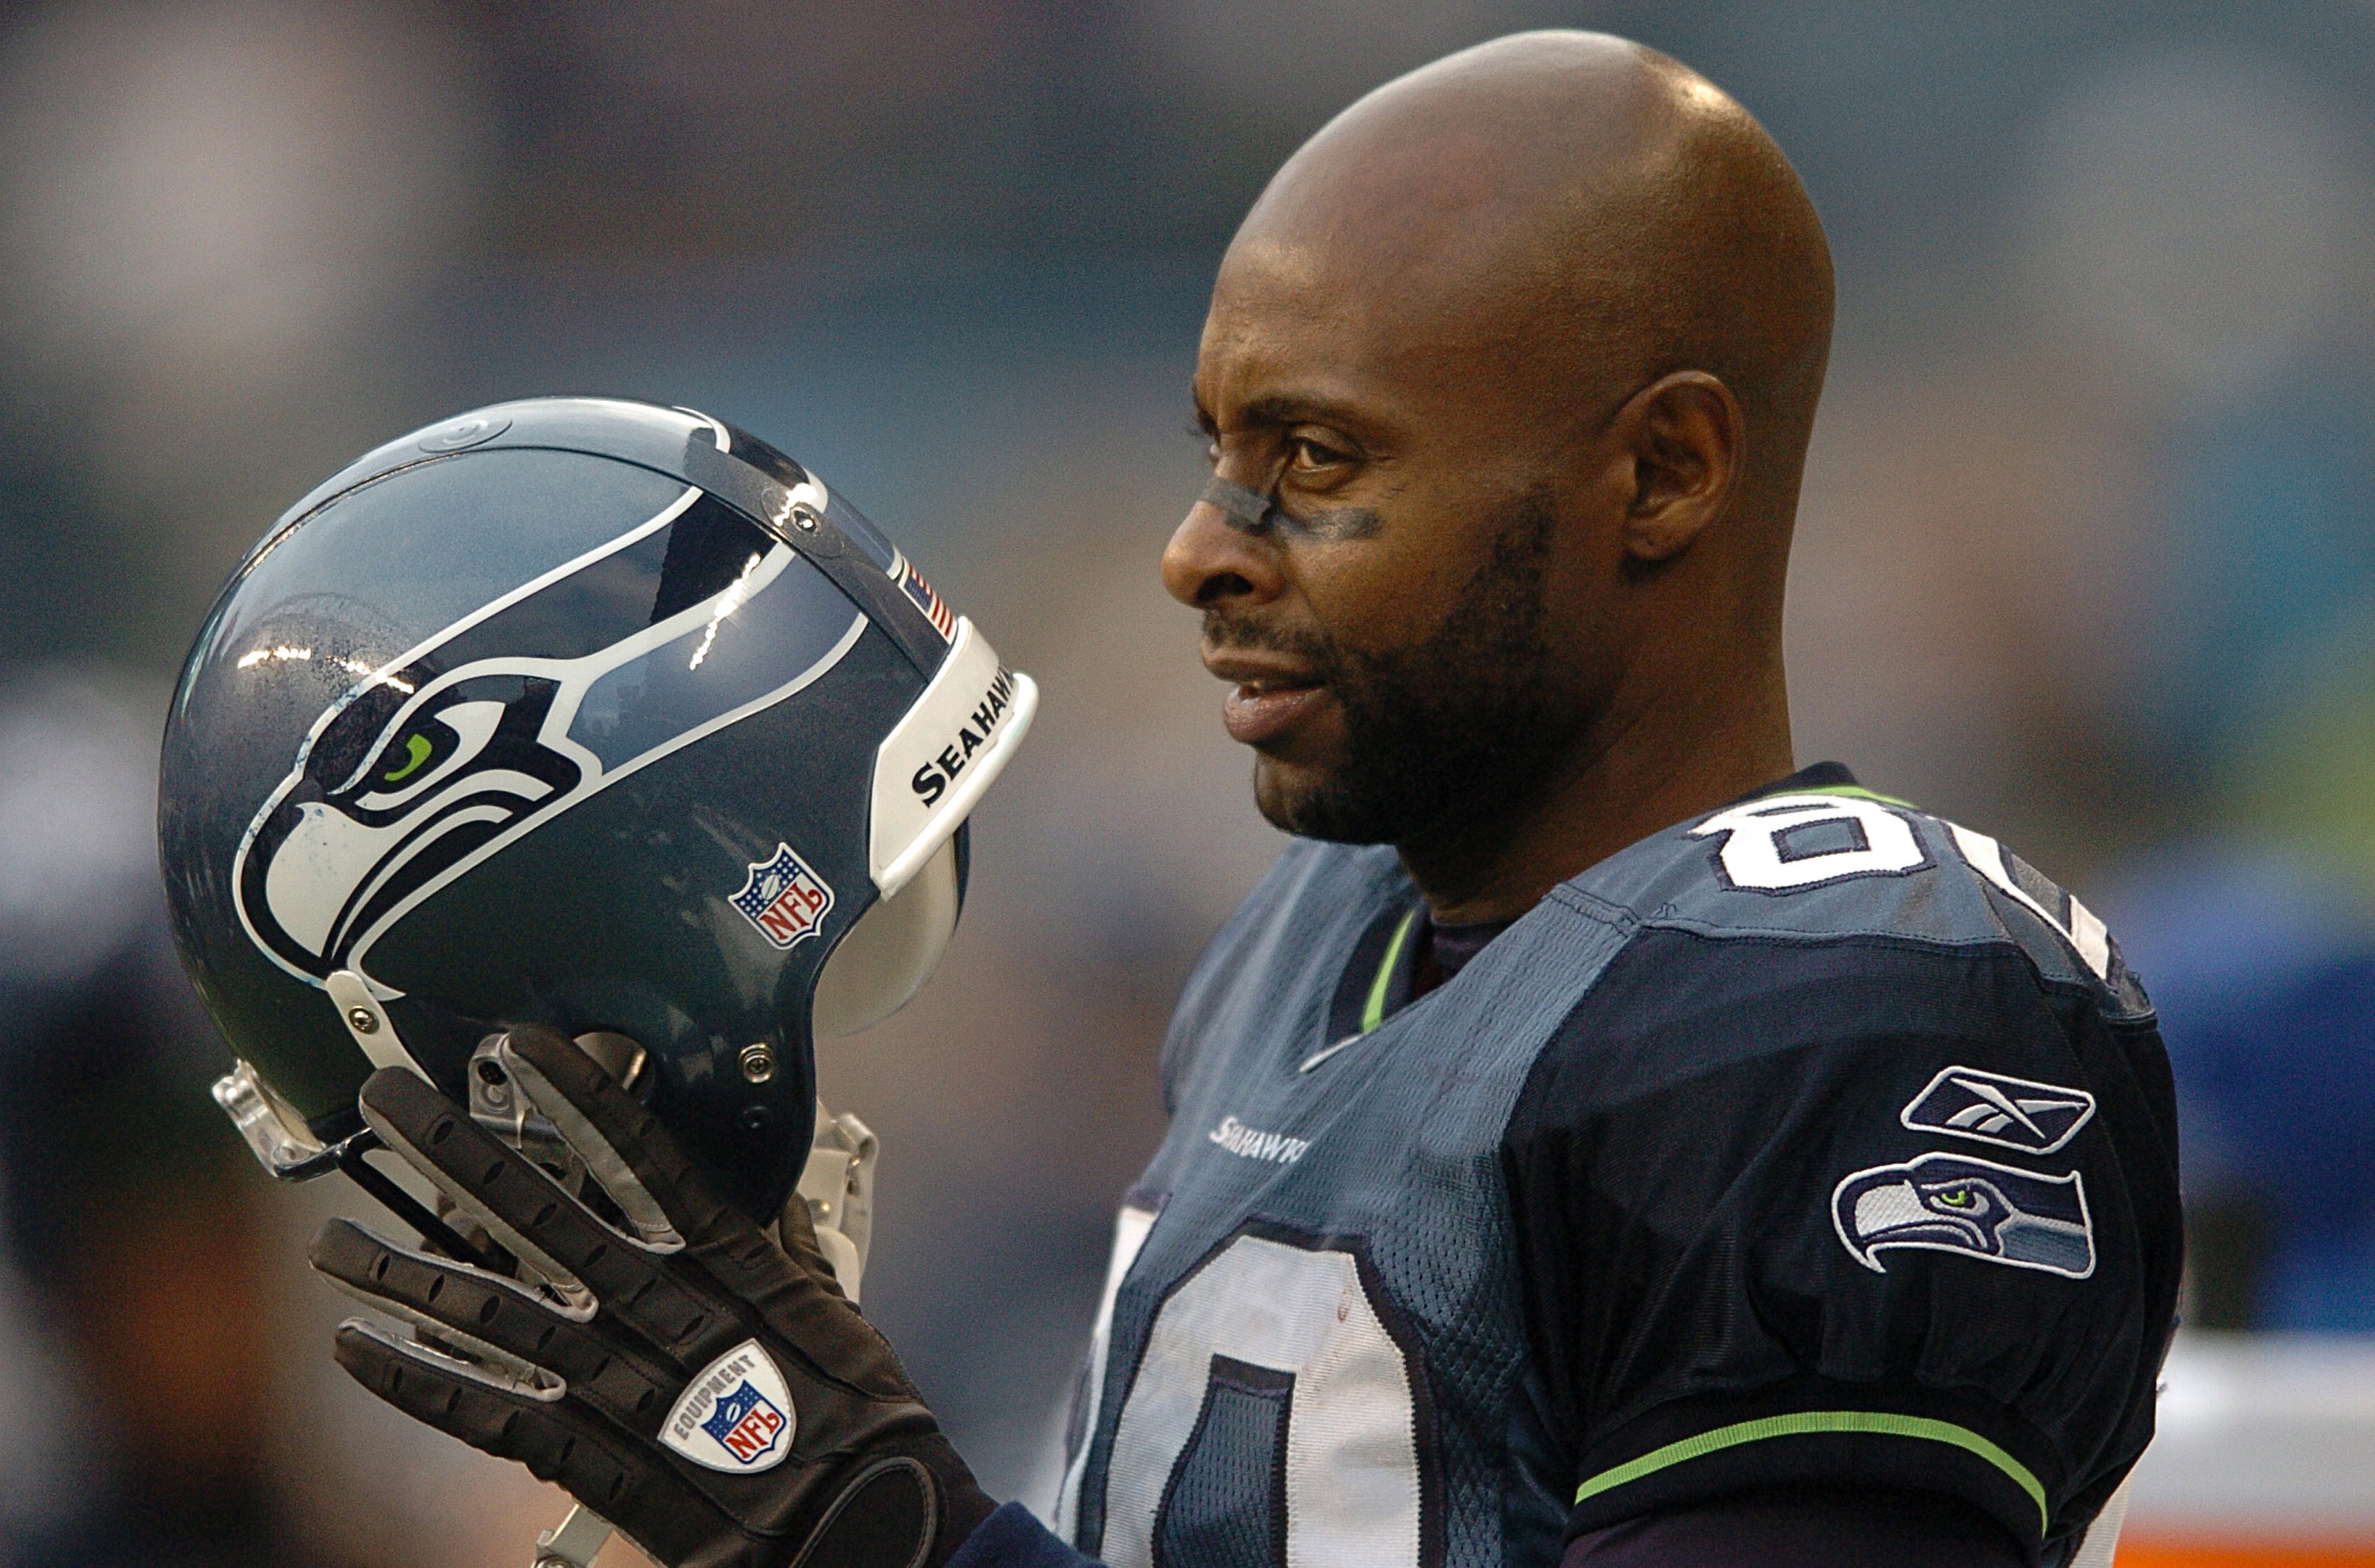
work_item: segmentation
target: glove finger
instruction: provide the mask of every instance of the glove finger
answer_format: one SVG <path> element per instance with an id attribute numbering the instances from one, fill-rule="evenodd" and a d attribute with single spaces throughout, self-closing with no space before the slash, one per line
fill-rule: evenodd
<path id="1" fill-rule="evenodd" d="M 535 1385 L 557 1377 L 561 1386 L 637 1433 L 656 1431 L 675 1382 L 672 1370 L 647 1360 L 597 1327 L 564 1317 L 518 1282 L 396 1244 L 345 1219 L 333 1219 L 320 1227 L 307 1251 L 312 1267 L 364 1304 L 431 1330 L 475 1354 L 497 1361 L 517 1379 Z"/>
<path id="2" fill-rule="evenodd" d="M 651 1111 L 628 1093 L 571 1040 L 549 1029 L 524 1025 L 508 1031 L 498 1047 L 499 1059 L 582 1158 L 640 1230 L 649 1224 L 689 1244 L 733 1247 L 742 1231 L 760 1235 L 756 1223 L 719 1197 Z"/>
<path id="3" fill-rule="evenodd" d="M 573 1041 L 549 1029 L 521 1025 L 506 1032 L 497 1055 L 522 1091 L 554 1123 L 601 1184 L 632 1217 L 634 1205 L 644 1206 L 649 1223 L 678 1238 L 727 1289 L 749 1303 L 807 1302 L 842 1294 L 788 1261 L 782 1249 L 740 1211 L 721 1199 L 653 1114 L 622 1089 Z"/>
<path id="4" fill-rule="evenodd" d="M 604 1128 L 604 1121 L 617 1119 L 638 1124 L 654 1118 L 573 1042 L 542 1026 L 524 1025 L 510 1030 L 498 1048 L 498 1059 L 514 1082 L 585 1162 L 589 1173 L 616 1202 L 639 1238 L 654 1247 L 680 1247 L 684 1241 L 668 1210 L 646 1185 L 644 1177 Z M 589 1105 L 622 1102 L 599 1122 L 572 1096 L 584 1098 Z M 679 1156 L 673 1163 L 691 1166 Z M 532 1041 L 526 1052 L 516 1047 Z M 655 1147 L 646 1156 L 663 1152 Z M 671 1140 L 666 1152 L 675 1153 Z"/>
<path id="5" fill-rule="evenodd" d="M 784 1253 L 831 1295 L 846 1301 L 846 1293 L 841 1287 L 837 1272 L 822 1251 L 807 1199 L 796 1193 L 785 1208 L 780 1224 Z"/>
<path id="6" fill-rule="evenodd" d="M 666 1256 L 609 1229 L 528 1160 L 497 1139 L 417 1075 L 404 1069 L 383 1068 L 367 1080 L 358 1100 L 365 1119 L 390 1147 L 416 1166 L 530 1267 L 552 1279 L 562 1314 L 582 1320 L 594 1316 L 597 1303 L 672 1358 L 704 1360 L 742 1338 L 745 1331 L 727 1303 L 700 1298 L 662 1267 Z"/>
<path id="7" fill-rule="evenodd" d="M 399 1340 L 367 1323 L 351 1319 L 337 1330 L 333 1350 L 338 1364 L 372 1393 L 408 1415 L 495 1456 L 524 1463 L 538 1479 L 558 1485 L 640 1543 L 661 1547 L 668 1538 L 715 1532 L 724 1522 L 715 1507 L 593 1415 L 555 1394 L 541 1397 L 520 1391 L 481 1370 L 416 1343 Z"/>

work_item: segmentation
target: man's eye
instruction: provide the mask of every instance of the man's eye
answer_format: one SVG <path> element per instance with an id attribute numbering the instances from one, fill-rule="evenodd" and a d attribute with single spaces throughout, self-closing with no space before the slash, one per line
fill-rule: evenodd
<path id="1" fill-rule="evenodd" d="M 1339 466 L 1350 460 L 1348 454 L 1308 438 L 1302 438 L 1292 442 L 1290 449 L 1295 467 L 1308 469 Z"/>

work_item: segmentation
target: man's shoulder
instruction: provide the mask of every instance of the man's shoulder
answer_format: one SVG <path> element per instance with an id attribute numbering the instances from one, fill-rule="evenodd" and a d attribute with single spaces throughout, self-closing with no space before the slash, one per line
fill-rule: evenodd
<path id="1" fill-rule="evenodd" d="M 1561 888 L 1554 898 L 1626 931 L 1625 942 L 1538 1055 L 1509 1130 L 1518 1139 L 1612 1116 L 1626 1126 L 1645 1114 L 1720 1138 L 1817 1105 L 1825 1114 L 1906 1127 L 1967 1112 L 1971 1095 L 2093 1103 L 2089 1082 L 2121 1095 L 2167 1078 L 2151 1005 L 2099 919 L 1992 838 L 1908 805 L 1868 793 L 1775 792 L 1696 818 L 1636 845 Z M 2137 1102 L 2155 1124 L 2168 1119 L 2156 1093 Z"/>
<path id="2" fill-rule="evenodd" d="M 1836 973 L 1868 967 L 1951 973 L 1979 962 L 2013 959 L 2042 986 L 2086 995 L 2105 1016 L 2145 1018 L 2151 1006 L 2103 922 L 2076 899 L 1992 837 L 1899 800 L 1846 786 L 1767 794 L 1697 817 L 1643 841 L 1561 887 L 1558 896 L 1634 926 L 1641 938 L 1666 932 L 1698 940 L 1661 942 L 1678 966 L 1702 963 L 1754 984 L 1755 965 L 1779 977 Z"/>

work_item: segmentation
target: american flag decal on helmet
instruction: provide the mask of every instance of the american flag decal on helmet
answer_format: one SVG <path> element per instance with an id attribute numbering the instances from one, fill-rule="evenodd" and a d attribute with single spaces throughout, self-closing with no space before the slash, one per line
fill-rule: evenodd
<path id="1" fill-rule="evenodd" d="M 900 585 L 911 599 L 922 609 L 944 640 L 954 640 L 954 617 L 945 603 L 913 564 L 903 560 Z"/>

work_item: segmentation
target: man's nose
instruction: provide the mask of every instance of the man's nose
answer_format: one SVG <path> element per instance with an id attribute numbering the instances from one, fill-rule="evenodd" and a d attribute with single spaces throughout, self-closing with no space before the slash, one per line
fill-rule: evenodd
<path id="1" fill-rule="evenodd" d="M 1276 598 L 1283 588 L 1282 559 L 1277 539 L 1270 530 L 1247 527 L 1235 521 L 1212 500 L 1200 499 L 1192 505 L 1169 541 L 1162 560 L 1162 577 L 1168 593 L 1188 607 L 1201 610 L 1235 601 L 1259 604 Z"/>

